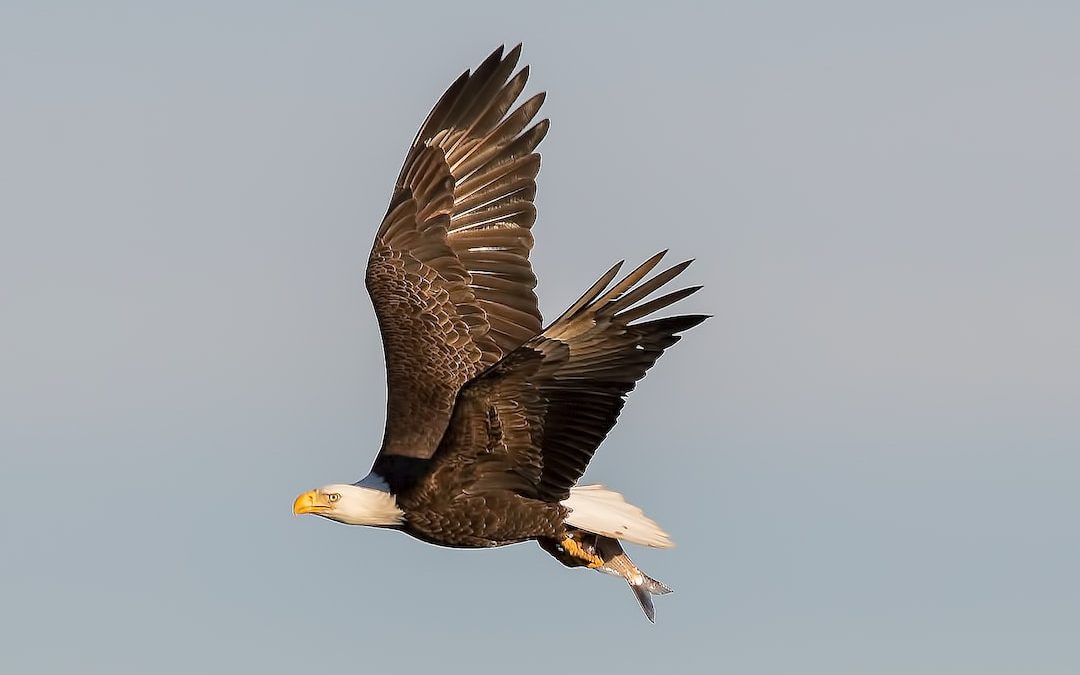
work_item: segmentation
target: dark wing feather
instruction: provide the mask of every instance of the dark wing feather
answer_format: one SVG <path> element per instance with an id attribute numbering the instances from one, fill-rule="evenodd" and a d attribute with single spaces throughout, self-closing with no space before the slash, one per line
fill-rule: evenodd
<path id="1" fill-rule="evenodd" d="M 528 259 L 533 242 L 530 229 L 535 219 L 533 200 L 540 157 L 534 151 L 548 129 L 546 119 L 529 127 L 544 98 L 541 93 L 508 114 L 528 78 L 528 68 L 512 75 L 520 53 L 520 45 L 505 55 L 500 47 L 472 73 L 466 72 L 453 83 L 428 115 L 408 153 L 369 258 L 366 280 L 383 336 L 389 396 L 381 460 L 385 457 L 430 458 L 446 428 L 457 392 L 463 384 L 540 331 L 541 321 L 534 289 L 536 281 Z"/>
<path id="2" fill-rule="evenodd" d="M 474 491 L 507 489 L 552 503 L 565 499 L 584 471 L 600 443 L 614 425 L 629 393 L 665 350 L 679 340 L 679 334 L 704 321 L 705 315 L 684 315 L 641 322 L 637 321 L 690 295 L 701 287 L 684 288 L 643 304 L 637 304 L 683 271 L 690 262 L 682 263 L 642 282 L 663 256 L 661 252 L 608 289 L 620 266 L 615 266 L 551 326 L 462 389 L 450 429 L 436 459 L 436 463 L 472 463 L 475 473 Z"/>

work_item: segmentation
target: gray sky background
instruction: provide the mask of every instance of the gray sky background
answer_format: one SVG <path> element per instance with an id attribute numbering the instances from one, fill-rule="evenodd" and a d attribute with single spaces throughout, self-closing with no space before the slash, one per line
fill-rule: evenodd
<path id="1" fill-rule="evenodd" d="M 373 9 L 351 2 L 62 3 L 6 2 L 0 5 L 0 238 L 1 668 L 5 673 L 444 672 L 712 672 L 752 674 L 999 674 L 1080 672 L 1080 490 L 1080 198 L 1080 11 L 1076 3 L 774 3 L 718 4 L 448 3 Z M 673 259 L 698 258 L 684 279 L 707 286 L 683 307 L 717 315 L 668 354 L 637 391 L 585 477 L 620 489 L 673 533 L 678 549 L 632 551 L 641 566 L 677 590 L 657 602 L 658 624 L 650 627 L 620 581 L 562 568 L 532 544 L 485 552 L 444 551 L 401 536 L 290 515 L 298 491 L 366 474 L 382 435 L 384 387 L 378 332 L 363 286 L 363 263 L 409 140 L 443 87 L 499 44 L 520 42 L 533 69 L 530 91 L 550 91 L 534 255 L 544 316 L 553 317 L 611 263 L 671 247 Z"/>

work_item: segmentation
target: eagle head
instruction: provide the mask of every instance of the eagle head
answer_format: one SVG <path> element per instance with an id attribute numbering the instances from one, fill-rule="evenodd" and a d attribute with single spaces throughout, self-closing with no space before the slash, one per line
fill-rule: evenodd
<path id="1" fill-rule="evenodd" d="M 367 486 L 340 484 L 332 484 L 300 494 L 294 502 L 293 509 L 294 514 L 312 514 L 350 525 L 395 526 L 401 524 L 404 514 L 398 506 L 395 498 L 389 491 Z"/>

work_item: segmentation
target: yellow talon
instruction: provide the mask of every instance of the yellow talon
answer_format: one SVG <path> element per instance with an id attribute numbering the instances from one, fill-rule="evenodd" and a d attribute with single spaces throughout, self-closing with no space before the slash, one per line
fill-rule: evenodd
<path id="1" fill-rule="evenodd" d="M 595 554 L 587 551 L 576 541 L 572 537 L 568 537 L 560 542 L 562 548 L 573 557 L 586 561 L 589 568 L 595 569 L 604 565 L 604 560 Z"/>

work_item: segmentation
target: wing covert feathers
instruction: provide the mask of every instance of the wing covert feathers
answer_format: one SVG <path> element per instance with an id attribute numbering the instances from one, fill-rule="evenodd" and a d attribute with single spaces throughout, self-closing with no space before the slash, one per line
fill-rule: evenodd
<path id="1" fill-rule="evenodd" d="M 367 284 L 382 331 L 388 383 L 388 411 L 382 454 L 426 458 L 432 455 L 449 421 L 455 396 L 462 385 L 540 331 L 541 321 L 534 289 L 536 282 L 528 257 L 534 241 L 530 230 L 537 216 L 533 202 L 541 157 L 534 151 L 548 130 L 546 119 L 530 126 L 545 98 L 540 93 L 510 111 L 529 78 L 527 67 L 514 74 L 521 45 L 504 54 L 500 46 L 473 73 L 465 72 L 444 93 L 421 126 L 402 167 L 391 202 L 375 240 L 368 263 Z"/>

